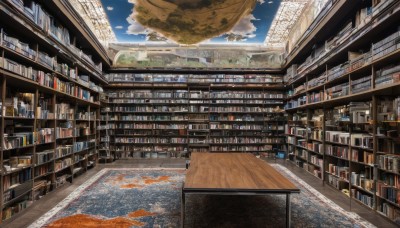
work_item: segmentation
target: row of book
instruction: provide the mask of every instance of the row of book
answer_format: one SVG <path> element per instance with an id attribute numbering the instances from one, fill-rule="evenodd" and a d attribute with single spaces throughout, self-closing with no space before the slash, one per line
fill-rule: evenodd
<path id="1" fill-rule="evenodd" d="M 350 159 L 349 147 L 339 146 L 338 146 L 327 144 L 325 148 L 326 148 L 325 153 L 326 154 L 340 158 L 342 158 L 348 160 Z"/>
<path id="2" fill-rule="evenodd" d="M 307 149 L 316 153 L 323 154 L 324 152 L 323 148 L 323 144 L 318 142 L 313 142 L 311 143 L 307 143 Z"/>
<path id="3" fill-rule="evenodd" d="M 323 159 L 318 156 L 314 155 L 311 155 L 310 158 L 310 163 L 311 163 L 320 167 L 323 167 Z"/>
<path id="4" fill-rule="evenodd" d="M 20 132 L 18 133 L 13 133 L 12 135 L 6 134 L 4 134 L 3 143 L 3 149 L 6 150 L 14 149 L 22 147 L 25 147 L 30 145 L 34 145 L 35 141 L 34 132 Z"/>
<path id="5" fill-rule="evenodd" d="M 210 107 L 210 112 L 254 112 L 267 113 L 279 112 L 282 110 L 277 110 L 276 108 L 270 107 L 252 107 L 234 106 L 228 106 L 224 107 Z"/>
<path id="6" fill-rule="evenodd" d="M 298 148 L 296 149 L 294 154 L 299 158 L 303 158 L 301 159 L 308 161 L 309 155 L 308 151 L 303 149 Z"/>
<path id="7" fill-rule="evenodd" d="M 67 156 L 73 153 L 74 152 L 73 150 L 73 146 L 71 145 L 65 145 L 61 146 L 58 146 L 55 150 L 55 159 Z"/>
<path id="8" fill-rule="evenodd" d="M 210 128 L 211 130 L 215 129 L 228 130 L 263 130 L 264 128 L 264 126 L 262 125 L 255 125 L 237 124 L 222 124 L 210 123 Z"/>
<path id="9" fill-rule="evenodd" d="M 400 36 L 400 31 L 396 31 L 396 32 L 392 34 L 380 41 L 372 45 L 372 50 L 373 60 L 378 59 L 400 48 L 400 43 L 399 45 L 398 39 Z"/>
<path id="10" fill-rule="evenodd" d="M 344 144 L 350 144 L 350 133 L 346 132 L 336 131 L 326 131 L 325 134 L 325 140 L 329 142 L 334 142 Z"/>
<path id="11" fill-rule="evenodd" d="M 400 205 L 400 189 L 396 188 L 396 187 L 384 185 L 378 182 L 377 185 L 377 190 L 376 188 L 377 195 L 393 203 Z"/>
<path id="12" fill-rule="evenodd" d="M 144 138 L 137 137 L 133 138 L 121 137 L 115 137 L 115 143 L 187 143 L 187 139 L 186 137 L 174 138 L 150 138 L 148 137 Z"/>
<path id="13" fill-rule="evenodd" d="M 273 104 L 271 105 L 279 104 L 283 104 L 283 101 L 281 100 L 228 100 L 224 99 L 226 100 L 212 100 L 210 104 L 209 102 L 210 105 L 221 104 Z"/>
<path id="14" fill-rule="evenodd" d="M 327 80 L 327 76 L 326 72 L 323 72 L 321 75 L 308 81 L 307 84 L 307 89 L 309 90 L 318 86 L 325 84 L 326 80 Z"/>
<path id="15" fill-rule="evenodd" d="M 303 168 L 308 172 L 321 179 L 322 173 L 320 168 L 315 166 L 314 164 L 303 163 Z"/>
<path id="16" fill-rule="evenodd" d="M 353 188 L 352 187 L 351 192 L 352 196 L 356 199 L 360 201 L 364 204 L 372 208 L 374 207 L 374 201 L 373 196 L 366 194 L 365 193 Z"/>
<path id="17" fill-rule="evenodd" d="M 329 162 L 327 172 L 343 179 L 344 180 L 349 181 L 350 174 L 348 166 L 340 166 L 330 163 Z"/>
<path id="18" fill-rule="evenodd" d="M 29 1 L 29 4 L 19 3 L 15 2 L 22 2 L 18 0 L 7 0 L 12 4 L 31 21 L 41 28 L 46 35 L 49 34 L 53 38 L 65 46 L 65 48 L 73 52 L 80 58 L 91 64 L 95 69 L 100 72 L 102 71 L 102 67 L 101 63 L 96 65 L 90 56 L 86 54 L 71 43 L 70 36 L 68 29 L 65 27 L 51 15 L 42 7 L 34 1 Z"/>
<path id="19" fill-rule="evenodd" d="M 31 118 L 35 118 L 34 107 L 35 98 L 35 94 L 31 93 L 17 93 L 12 97 L 6 97 L 4 101 L 4 107 L 3 111 L 4 116 L 15 117 L 13 116 L 20 117 Z"/>
<path id="20" fill-rule="evenodd" d="M 352 133 L 350 137 L 350 142 L 352 146 L 360 147 L 369 149 L 373 149 L 373 136 L 368 134 L 358 134 Z"/>
<path id="21" fill-rule="evenodd" d="M 367 164 L 369 165 L 373 165 L 374 163 L 374 156 L 372 152 L 364 151 L 362 152 L 358 150 L 354 150 L 353 148 L 351 156 L 351 160 L 354 161 Z"/>
<path id="22" fill-rule="evenodd" d="M 47 143 L 54 142 L 54 132 L 55 132 L 54 128 L 41 128 L 43 129 L 39 129 L 35 132 L 36 144 L 42 144 Z"/>
<path id="23" fill-rule="evenodd" d="M 59 160 L 55 161 L 54 168 L 55 172 L 57 172 L 72 165 L 73 163 L 73 162 L 72 158 L 66 158 Z"/>
<path id="24" fill-rule="evenodd" d="M 180 99 L 184 99 L 189 97 L 189 91 L 187 90 L 155 90 L 157 91 L 149 90 L 122 90 L 114 91 L 110 90 L 112 91 L 107 91 L 107 93 L 108 97 L 114 100 L 117 98 L 123 98 L 154 99 L 160 98 L 167 99 L 173 99 L 171 98 Z"/>
<path id="25" fill-rule="evenodd" d="M 34 176 L 35 178 L 51 173 L 53 171 L 52 166 L 53 168 L 52 164 L 49 164 L 40 166 L 34 168 Z M 36 182 L 35 183 L 36 185 Z"/>
<path id="26" fill-rule="evenodd" d="M 350 91 L 349 83 L 347 82 L 339 85 L 333 86 L 325 90 L 325 99 L 323 100 L 330 100 L 336 98 L 345 96 L 349 95 Z"/>
<path id="27" fill-rule="evenodd" d="M 312 128 L 310 135 L 309 134 L 309 139 L 315 140 L 319 140 L 322 141 L 323 139 L 323 133 L 322 129 L 314 128 L 313 130 Z"/>
<path id="28" fill-rule="evenodd" d="M 21 76 L 32 80 L 33 81 L 37 82 L 41 85 L 54 89 L 61 92 L 66 93 L 77 98 L 93 102 L 94 98 L 89 91 L 79 86 L 72 82 L 66 82 L 60 79 L 56 76 L 51 75 L 51 74 L 36 70 L 31 67 L 27 67 L 16 62 L 8 59 L 4 57 L 4 69 L 8 70 L 17 74 Z"/>
<path id="29" fill-rule="evenodd" d="M 75 114 L 75 119 L 78 120 L 96 120 L 96 114 L 95 112 L 81 111 L 77 111 Z"/>
<path id="30" fill-rule="evenodd" d="M 18 156 L 14 156 L 9 158 L 7 162 L 6 160 L 4 164 L 5 170 L 7 172 L 22 168 L 29 167 L 32 165 L 32 155 L 31 155 L 27 154 L 29 155 Z"/>
<path id="31" fill-rule="evenodd" d="M 0 46 L 2 46 L 10 49 L 30 59 L 35 60 L 37 56 L 37 52 L 34 50 L 30 48 L 29 44 L 23 42 L 16 38 L 9 36 L 5 33 L 3 29 L 0 29 Z"/>
<path id="32" fill-rule="evenodd" d="M 379 168 L 385 170 L 393 172 L 397 174 L 400 174 L 400 156 L 398 155 L 393 154 L 390 154 L 386 155 L 378 155 L 377 157 L 377 161 Z"/>
<path id="33" fill-rule="evenodd" d="M 115 73 L 105 75 L 108 81 L 115 82 L 159 82 L 192 83 L 269 83 L 273 82 L 277 83 L 282 82 L 282 76 L 262 75 L 230 75 L 226 74 L 212 75 L 197 75 L 193 74 L 187 75 L 165 74 L 151 74 Z"/>
<path id="34" fill-rule="evenodd" d="M 78 142 L 74 142 L 73 147 L 73 151 L 74 153 L 82 151 L 92 147 L 95 145 L 95 140 L 91 140 L 89 141 L 84 141 Z"/>
<path id="35" fill-rule="evenodd" d="M 290 134 L 303 137 L 307 137 L 308 133 L 312 129 L 306 129 L 301 127 L 297 127 L 289 126 L 287 129 L 287 134 Z"/>
<path id="36" fill-rule="evenodd" d="M 209 143 L 237 143 L 235 144 L 244 143 L 242 144 L 249 143 L 279 143 L 277 144 L 284 143 L 284 142 L 283 138 L 258 138 L 240 137 L 223 137 L 219 138 L 211 138 L 209 139 Z"/>
<path id="37" fill-rule="evenodd" d="M 285 105 L 285 109 L 295 108 L 301 106 L 302 106 L 307 104 L 307 96 L 305 95 L 303 96 L 302 96 L 298 98 L 296 99 L 298 100 L 292 100 L 288 101 Z"/>
<path id="38" fill-rule="evenodd" d="M 252 121 L 268 121 L 269 119 L 258 115 L 254 115 L 256 116 L 246 114 L 244 115 L 239 115 L 229 114 L 227 115 L 210 115 L 210 117 L 206 116 L 203 116 L 206 118 L 202 118 L 206 121 L 210 120 L 211 121 Z"/>
<path id="39" fill-rule="evenodd" d="M 354 94 L 369 90 L 372 88 L 371 75 L 367 76 L 366 76 L 359 79 L 353 80 L 351 82 L 351 93 Z"/>
<path id="40" fill-rule="evenodd" d="M 21 200 L 9 206 L 5 207 L 2 211 L 2 219 L 3 221 L 8 219 L 20 212 L 27 207 L 33 202 L 29 200 L 28 196 L 21 199 Z M 5 197 L 4 199 L 8 198 L 4 196 Z"/>
<path id="41" fill-rule="evenodd" d="M 35 155 L 35 163 L 36 165 L 40 165 L 48 162 L 53 160 L 54 156 L 54 150 L 48 149 L 50 150 L 45 150 L 40 152 L 36 152 Z"/>
<path id="42" fill-rule="evenodd" d="M 12 173 L 3 177 L 3 188 L 4 192 L 8 190 L 10 190 L 14 189 L 19 186 L 22 187 L 22 185 L 32 179 L 31 172 L 32 169 L 31 168 L 27 168 L 20 171 L 21 172 Z M 19 195 L 18 193 L 20 189 L 17 189 L 17 191 L 11 192 L 10 197 L 13 198 L 14 198 L 16 193 L 17 197 Z"/>
<path id="43" fill-rule="evenodd" d="M 330 53 L 333 49 L 346 41 L 355 30 L 362 30 L 366 24 L 370 21 L 373 14 L 375 14 L 390 5 L 390 1 L 385 1 L 373 7 L 370 6 L 360 9 L 355 15 L 354 25 L 351 20 L 343 25 L 343 26 L 336 35 L 326 40 L 321 46 L 317 46 L 311 54 L 300 66 L 296 65 L 289 67 L 285 76 L 284 77 L 284 82 L 290 82 L 295 80 L 305 74 L 305 70 L 315 62 Z M 352 58 L 349 58 L 348 66 L 345 67 L 341 66 L 334 67 L 342 72 L 335 72 L 335 69 L 329 70 L 336 73 L 329 73 L 336 76 L 328 77 L 329 81 L 341 76 L 350 71 L 360 67 L 371 61 L 371 55 L 374 55 L 374 59 L 378 58 L 392 51 L 390 49 L 383 53 L 380 53 L 381 49 L 384 49 L 383 45 L 391 45 L 397 34 L 395 33 L 387 38 L 374 44 L 371 52 L 361 53 Z M 352 52 L 348 55 L 351 56 Z"/>
<path id="44" fill-rule="evenodd" d="M 276 92 L 270 91 L 267 93 L 259 92 L 239 91 L 221 91 L 219 92 L 210 92 L 210 99 L 263 99 L 280 98 L 284 99 L 284 93 L 280 92 Z"/>
<path id="45" fill-rule="evenodd" d="M 372 171 L 372 168 L 368 170 L 365 170 L 365 173 L 363 173 L 351 172 L 350 178 L 352 185 L 354 185 L 364 189 L 367 191 L 372 192 L 374 191 L 374 183 Z"/>
<path id="46" fill-rule="evenodd" d="M 270 145 L 256 146 L 237 146 L 231 145 L 229 146 L 210 146 L 210 151 L 217 152 L 233 152 L 237 151 L 250 152 L 257 152 L 270 151 L 274 148 Z"/>
<path id="47" fill-rule="evenodd" d="M 382 203 L 378 205 L 378 211 L 382 213 L 392 220 L 396 220 L 400 218 L 400 210 L 396 207 L 390 204 L 391 203 L 382 202 Z"/>
<path id="48" fill-rule="evenodd" d="M 400 65 L 390 65 L 376 71 L 375 86 L 377 88 L 391 84 L 395 84 L 399 82 L 400 80 Z"/>

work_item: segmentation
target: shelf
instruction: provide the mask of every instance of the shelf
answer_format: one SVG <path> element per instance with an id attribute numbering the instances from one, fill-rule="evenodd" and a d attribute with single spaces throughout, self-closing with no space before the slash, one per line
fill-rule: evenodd
<path id="1" fill-rule="evenodd" d="M 374 193 L 361 187 L 362 186 L 356 186 L 358 185 L 351 184 L 351 187 L 357 188 L 357 189 L 365 192 L 371 195 L 374 195 Z"/>
<path id="2" fill-rule="evenodd" d="M 47 173 L 34 177 L 35 180 L 46 176 L 54 174 L 53 173 L 53 171 Z"/>
<path id="3" fill-rule="evenodd" d="M 71 167 L 73 165 L 69 165 L 67 166 L 66 166 L 60 169 L 55 171 L 55 173 L 59 173 L 59 172 Z"/>
<path id="4" fill-rule="evenodd" d="M 324 172 L 327 174 L 333 176 L 340 179 L 340 180 L 345 182 L 348 183 L 349 183 L 349 181 L 345 179 L 344 179 L 341 177 L 334 174 L 330 173 L 326 171 Z"/>
<path id="5" fill-rule="evenodd" d="M 18 196 L 8 201 L 3 203 L 3 207 L 7 207 L 7 206 L 16 202 L 22 198 L 24 196 L 32 191 L 32 189 L 29 190 L 24 192 Z"/>

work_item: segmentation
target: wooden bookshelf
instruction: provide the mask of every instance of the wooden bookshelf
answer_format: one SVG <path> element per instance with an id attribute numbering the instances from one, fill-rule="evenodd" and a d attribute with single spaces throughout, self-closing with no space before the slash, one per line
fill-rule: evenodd
<path id="1" fill-rule="evenodd" d="M 110 100 L 111 109 L 109 122 L 114 130 L 112 144 L 117 152 L 123 151 L 130 157 L 142 157 L 146 158 L 157 157 L 158 152 L 164 157 L 187 157 L 192 152 L 220 152 L 229 151 L 248 152 L 258 154 L 266 154 L 284 149 L 283 123 L 285 119 L 283 115 L 283 94 L 282 77 L 268 74 L 249 75 L 231 74 L 206 75 L 198 74 L 164 74 L 152 73 L 142 74 L 130 72 L 126 73 L 111 73 L 106 77 L 111 81 L 106 90 Z"/>
<path id="2" fill-rule="evenodd" d="M 0 122 L 2 131 L 0 131 L 1 153 L 0 161 L 2 166 L 0 185 L 0 201 L 2 222 L 7 223 L 16 214 L 50 192 L 62 186 L 67 182 L 72 182 L 75 177 L 97 163 L 100 135 L 97 129 L 97 124 L 99 120 L 100 94 L 103 85 L 107 83 L 102 74 L 102 65 L 109 66 L 109 61 L 103 48 L 93 39 L 87 40 L 89 32 L 77 33 L 77 30 L 86 29 L 84 25 L 77 26 L 71 10 L 65 11 L 66 5 L 61 6 L 61 1 L 26 1 L 7 1 L 0 1 L 0 61 L 1 95 Z M 35 19 L 29 12 L 41 13 L 38 17 L 49 23 L 45 26 Z M 61 22 L 63 27 L 56 25 L 54 21 Z"/>
<path id="3" fill-rule="evenodd" d="M 292 52 L 288 62 L 287 73 L 284 77 L 286 85 L 289 89 L 285 108 L 289 120 L 286 130 L 290 159 L 308 171 L 316 169 L 321 172 L 321 180 L 349 196 L 350 202 L 357 202 L 378 212 L 393 221 L 399 221 L 400 212 L 397 195 L 400 189 L 397 183 L 399 177 L 398 156 L 398 127 L 397 108 L 400 84 L 398 78 L 400 70 L 398 59 L 400 50 L 397 40 L 400 35 L 397 18 L 400 12 L 400 1 L 366 2 L 360 5 L 350 5 L 345 10 L 341 8 L 349 0 L 335 4 L 331 10 L 336 10 L 335 15 L 340 14 L 342 19 L 337 21 L 337 27 L 326 34 L 313 40 L 304 39 L 303 49 Z M 312 33 L 318 34 L 331 26 L 327 24 Z M 315 166 L 315 159 L 322 159 L 321 166 Z M 314 152 L 315 144 L 319 144 L 320 154 Z M 319 123 L 312 117 L 319 113 Z M 330 21 L 327 16 L 323 21 Z M 315 156 L 311 162 L 310 156 Z"/>

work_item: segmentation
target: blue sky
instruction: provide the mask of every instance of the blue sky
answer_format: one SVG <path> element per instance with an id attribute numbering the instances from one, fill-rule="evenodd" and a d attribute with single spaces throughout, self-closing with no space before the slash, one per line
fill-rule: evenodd
<path id="1" fill-rule="evenodd" d="M 250 15 L 232 30 L 232 33 L 236 34 L 247 35 L 246 41 L 234 42 L 237 43 L 263 43 L 272 21 L 277 11 L 280 4 L 280 0 L 258 0 L 257 6 L 253 11 L 252 15 Z M 129 26 L 133 26 L 126 19 L 131 15 L 134 5 L 126 0 L 101 0 L 101 1 L 106 12 L 113 30 L 117 37 L 118 42 L 142 43 L 146 41 L 146 34 L 144 31 L 140 31 L 140 25 L 136 24 L 135 27 L 136 34 L 128 34 L 127 31 Z M 231 43 L 226 40 L 224 35 L 214 38 L 209 41 L 211 43 Z"/>

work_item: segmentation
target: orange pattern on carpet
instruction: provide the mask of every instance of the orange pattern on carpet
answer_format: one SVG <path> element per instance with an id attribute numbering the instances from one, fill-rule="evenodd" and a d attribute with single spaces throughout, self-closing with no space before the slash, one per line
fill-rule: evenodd
<path id="1" fill-rule="evenodd" d="M 156 178 L 148 177 L 150 176 L 145 176 L 141 177 L 141 180 L 135 179 L 131 179 L 127 178 L 125 174 L 121 174 L 111 179 L 108 179 L 106 182 L 114 186 L 118 186 L 122 189 L 134 189 L 134 188 L 138 189 L 146 187 L 146 186 L 158 183 L 171 181 L 169 176 L 161 176 Z M 127 184 L 121 184 L 121 182 L 125 182 Z"/>
<path id="2" fill-rule="evenodd" d="M 138 188 L 142 188 L 143 186 L 136 184 L 127 184 L 125 185 L 121 185 L 120 188 L 123 189 L 129 189 Z"/>
<path id="3" fill-rule="evenodd" d="M 147 211 L 143 209 L 142 209 L 135 211 L 128 214 L 128 217 L 133 218 L 143 217 L 152 216 L 156 214 L 157 213 L 154 213 Z"/>
<path id="4" fill-rule="evenodd" d="M 146 224 L 142 222 L 121 217 L 105 220 L 93 217 L 88 215 L 82 214 L 78 214 L 66 217 L 65 217 L 53 222 L 45 227 L 50 228 L 59 228 L 66 227 L 71 228 L 94 227 L 109 227 L 128 228 L 132 226 L 143 226 Z"/>
<path id="5" fill-rule="evenodd" d="M 169 178 L 171 177 L 167 176 L 161 176 L 157 178 L 153 179 L 149 177 L 145 176 L 143 176 L 142 179 L 144 179 L 144 183 L 147 185 L 153 184 L 156 183 L 165 182 L 169 181 Z"/>

